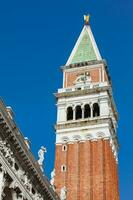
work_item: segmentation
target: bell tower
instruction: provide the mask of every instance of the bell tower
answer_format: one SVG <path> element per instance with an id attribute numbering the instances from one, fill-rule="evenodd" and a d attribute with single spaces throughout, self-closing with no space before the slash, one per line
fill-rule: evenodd
<path id="1" fill-rule="evenodd" d="M 63 75 L 63 88 L 59 89 L 55 95 L 57 99 L 57 122 L 55 126 L 56 132 L 55 173 L 55 188 L 61 199 L 62 200 L 119 200 L 118 177 L 117 167 L 118 165 L 118 145 L 116 129 L 117 127 L 117 112 L 113 98 L 111 82 L 106 61 L 102 59 L 90 27 L 89 20 L 89 16 L 84 16 L 85 24 L 68 60 L 65 66 L 62 67 Z"/>

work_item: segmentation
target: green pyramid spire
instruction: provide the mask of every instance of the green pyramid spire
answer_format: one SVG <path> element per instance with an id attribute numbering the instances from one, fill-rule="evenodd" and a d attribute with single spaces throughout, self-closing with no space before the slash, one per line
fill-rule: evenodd
<path id="1" fill-rule="evenodd" d="M 92 44 L 89 36 L 86 30 L 84 33 L 84 35 L 81 41 L 82 42 L 80 42 L 76 52 L 75 53 L 75 54 L 71 62 L 71 63 L 75 63 L 87 61 L 97 60 L 97 58 Z"/>
<path id="2" fill-rule="evenodd" d="M 67 65 L 75 63 L 83 62 L 88 61 L 99 60 L 103 59 L 101 57 L 97 46 L 89 25 L 85 25 L 83 28 L 83 29 L 73 50 L 66 64 Z"/>

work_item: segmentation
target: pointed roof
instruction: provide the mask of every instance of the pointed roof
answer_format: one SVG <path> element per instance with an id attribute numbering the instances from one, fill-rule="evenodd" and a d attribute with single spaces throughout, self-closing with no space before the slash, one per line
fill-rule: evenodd
<path id="1" fill-rule="evenodd" d="M 85 24 L 79 37 L 74 47 L 66 64 L 66 65 L 70 65 L 70 64 L 82 62 L 89 61 L 98 60 L 96 61 L 102 60 L 99 50 L 96 43 L 92 32 L 89 24 Z"/>

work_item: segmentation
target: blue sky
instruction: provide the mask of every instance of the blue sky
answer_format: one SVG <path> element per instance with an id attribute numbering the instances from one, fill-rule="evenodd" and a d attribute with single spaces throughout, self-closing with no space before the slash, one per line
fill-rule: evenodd
<path id="1" fill-rule="evenodd" d="M 63 1 L 59 0 L 55 1 L 30 0 L 16 1 L 5 0 L 0 2 L 0 92 L 0 96 L 3 98 L 7 105 L 11 105 L 15 113 L 16 120 L 23 134 L 31 140 L 33 153 L 37 158 L 37 152 L 41 145 L 45 145 L 48 151 L 46 156 L 45 167 L 48 176 L 53 167 L 54 157 L 54 149 L 55 139 L 54 126 L 56 119 L 56 102 L 53 94 L 58 88 L 62 86 L 62 75 L 60 71 L 60 66 L 64 65 L 83 26 L 83 15 L 90 12 L 91 18 L 91 26 L 101 53 L 103 58 L 107 60 L 108 65 L 113 84 L 114 95 L 119 113 L 119 123 L 118 134 L 120 147 L 119 160 L 120 190 L 121 196 L 121 200 L 127 200 L 132 199 L 133 193 L 133 136 L 132 132 L 133 110 L 133 97 L 132 90 L 133 70 L 133 50 L 132 46 L 133 42 L 133 2 L 130 0 L 102 0 L 98 1 L 94 0 L 71 0 Z"/>

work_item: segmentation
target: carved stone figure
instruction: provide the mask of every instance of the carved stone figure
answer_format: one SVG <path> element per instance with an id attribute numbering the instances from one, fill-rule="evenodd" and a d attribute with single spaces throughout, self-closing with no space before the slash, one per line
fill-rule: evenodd
<path id="1" fill-rule="evenodd" d="M 79 75 L 78 76 L 77 78 L 74 82 L 74 84 L 79 85 L 80 84 L 91 83 L 91 77 L 89 73 L 87 72 L 84 73 Z"/>
<path id="2" fill-rule="evenodd" d="M 52 186 L 53 190 L 55 190 L 54 183 L 55 171 L 55 169 L 53 169 L 53 171 L 51 173 L 51 178 L 50 182 Z"/>
<path id="3" fill-rule="evenodd" d="M 26 138 L 25 136 L 24 140 L 26 145 L 27 145 L 28 149 L 30 149 L 31 142 L 30 141 L 27 136 Z"/>
<path id="4" fill-rule="evenodd" d="M 62 200 L 66 200 L 66 194 L 67 190 L 65 186 L 62 188 L 61 187 L 60 198 Z"/>
<path id="5" fill-rule="evenodd" d="M 1 150 L 4 146 L 5 144 L 6 146 L 6 142 L 4 141 L 0 138 L 0 148 Z"/>
<path id="6" fill-rule="evenodd" d="M 29 192 L 31 189 L 31 185 L 26 173 L 25 172 L 24 179 L 24 184 L 27 190 L 28 188 Z"/>
<path id="7" fill-rule="evenodd" d="M 24 184 L 25 180 L 25 173 L 20 167 L 19 170 L 18 169 L 17 174 L 20 179 Z"/>
<path id="8" fill-rule="evenodd" d="M 14 182 L 13 180 L 9 186 L 9 188 L 10 188 L 14 189 L 18 187 L 18 183 L 15 179 Z"/>
<path id="9" fill-rule="evenodd" d="M 36 193 L 35 196 L 34 194 L 35 200 L 43 200 L 43 199 L 40 194 Z"/>
<path id="10" fill-rule="evenodd" d="M 53 171 L 51 173 L 51 180 L 50 181 L 51 185 L 54 185 L 54 181 L 55 173 L 55 169 L 53 169 Z"/>
<path id="11" fill-rule="evenodd" d="M 12 161 L 10 160 L 12 155 L 13 155 L 12 151 L 10 149 L 10 145 L 5 143 L 6 142 L 3 143 L 2 152 L 3 154 L 8 161 Z"/>
<path id="12" fill-rule="evenodd" d="M 15 159 L 13 153 L 11 155 L 10 162 L 11 160 L 11 165 L 14 171 L 15 169 Z"/>
<path id="13" fill-rule="evenodd" d="M 45 147 L 43 145 L 40 150 L 38 152 L 38 158 L 39 156 L 38 164 L 40 165 L 41 169 L 42 169 L 44 158 L 44 154 L 47 152 Z"/>
<path id="14" fill-rule="evenodd" d="M 7 145 L 5 141 L 2 141 L 2 139 L 0 139 L 0 149 L 3 154 L 7 160 L 13 168 L 15 170 L 14 166 L 15 162 L 14 154 L 13 153 L 10 148 L 10 146 L 8 143 Z"/>

